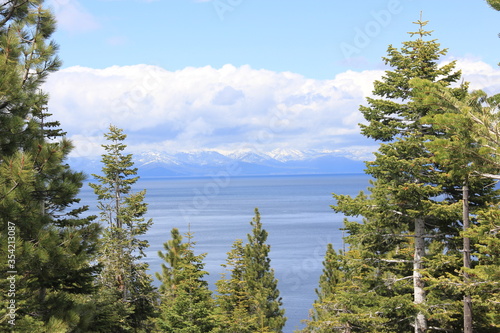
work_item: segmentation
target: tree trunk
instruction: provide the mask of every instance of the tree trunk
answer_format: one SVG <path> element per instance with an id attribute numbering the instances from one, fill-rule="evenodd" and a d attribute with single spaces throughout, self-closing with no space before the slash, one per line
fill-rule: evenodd
<path id="1" fill-rule="evenodd" d="M 114 191 L 115 197 L 115 203 L 116 223 L 116 227 L 120 229 L 122 228 L 121 216 L 120 211 L 121 210 L 120 203 L 121 200 L 120 195 L 120 186 L 119 184 L 120 180 L 118 174 L 115 177 L 115 187 Z"/>
<path id="2" fill-rule="evenodd" d="M 424 240 L 425 228 L 424 218 L 415 218 L 415 247 L 413 267 L 414 298 L 414 303 L 418 305 L 425 303 L 425 299 L 426 297 L 424 287 L 424 283 L 422 279 L 421 271 L 423 268 L 423 258 L 425 255 L 425 244 Z M 427 329 L 427 320 L 422 312 L 419 312 L 415 319 L 415 333 L 424 333 Z"/>
<path id="3" fill-rule="evenodd" d="M 463 305 L 464 317 L 464 333 L 473 333 L 472 320 L 472 301 L 470 293 L 466 291 L 464 297 Z M 463 187 L 463 231 L 466 232 L 470 225 L 469 216 L 469 194 L 468 181 L 466 180 Z M 467 284 L 469 279 L 469 276 L 465 269 L 471 268 L 470 247 L 470 239 L 467 237 L 463 237 L 463 255 L 464 277 L 464 283 Z"/>

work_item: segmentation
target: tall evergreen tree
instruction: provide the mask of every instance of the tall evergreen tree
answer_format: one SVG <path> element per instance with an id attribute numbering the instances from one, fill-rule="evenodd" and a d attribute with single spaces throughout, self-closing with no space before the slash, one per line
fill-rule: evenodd
<path id="1" fill-rule="evenodd" d="M 345 264 L 345 259 L 342 253 L 337 254 L 332 245 L 328 243 L 327 249 L 323 263 L 323 271 L 320 277 L 318 290 L 316 288 L 317 300 L 314 302 L 310 320 L 306 320 L 307 326 L 302 332 L 333 332 L 337 331 L 344 332 L 351 332 L 352 326 L 356 327 L 358 323 L 352 324 L 356 321 L 355 318 L 349 320 L 337 320 L 340 318 L 339 313 L 345 313 L 346 309 L 335 295 L 335 291 L 342 283 L 342 288 L 348 288 L 347 283 L 348 270 Z"/>
<path id="2" fill-rule="evenodd" d="M 422 77 L 434 80 L 440 76 L 447 82 L 457 81 L 460 73 L 452 73 L 454 63 L 439 69 L 435 60 L 445 53 L 434 40 L 427 42 L 422 39 L 431 33 L 423 30 L 426 22 L 418 21 L 419 28 L 417 40 L 404 43 L 401 52 L 390 45 L 388 51 L 389 57 L 383 59 L 395 69 L 386 73 L 382 80 L 374 83 L 374 95 L 382 97 L 381 99 L 366 98 L 370 106 L 359 107 L 369 124 L 361 126 L 363 135 L 382 141 L 397 141 L 381 146 L 374 162 L 367 164 L 369 173 L 376 179 L 373 183 L 372 195 L 369 199 L 362 194 L 353 200 L 346 197 L 336 196 L 338 203 L 334 209 L 347 215 L 363 215 L 365 219 L 364 224 L 355 227 L 349 222 L 346 226 L 349 232 L 348 242 L 357 246 L 369 241 L 368 256 L 373 257 L 369 252 L 383 256 L 373 259 L 380 271 L 392 271 L 398 279 L 409 275 L 408 266 L 398 267 L 396 272 L 388 260 L 394 260 L 392 252 L 398 248 L 414 248 L 413 269 L 412 268 L 414 302 L 418 305 L 425 303 L 424 283 L 421 275 L 425 253 L 424 235 L 426 230 L 424 216 L 428 216 L 429 208 L 428 200 L 439 193 L 431 186 L 426 186 L 427 180 L 422 178 L 428 173 L 428 156 L 423 148 L 422 137 L 423 135 L 419 120 L 428 110 L 421 106 L 406 101 L 412 98 L 409 82 L 413 77 Z M 428 328 L 427 320 L 421 310 L 415 314 L 415 333 L 423 332 Z M 413 231 L 413 243 L 403 237 Z M 369 213 L 364 211 L 368 205 L 378 207 Z M 401 264 L 408 259 L 399 259 Z"/>
<path id="3" fill-rule="evenodd" d="M 103 145 L 106 153 L 102 155 L 103 175 L 92 175 L 100 182 L 90 184 L 98 198 L 98 206 L 100 210 L 101 222 L 107 224 L 101 241 L 98 261 L 103 267 L 98 280 L 98 284 L 101 289 L 101 295 L 106 295 L 115 305 L 108 309 L 119 312 L 113 316 L 119 318 L 119 322 L 115 323 L 113 330 L 117 332 L 132 329 L 137 332 L 150 330 L 152 324 L 151 319 L 154 313 L 154 305 L 156 297 L 152 285 L 152 278 L 147 274 L 148 264 L 140 261 L 145 256 L 144 249 L 149 246 L 147 241 L 137 238 L 145 234 L 152 223 L 152 219 L 147 220 L 143 217 L 147 212 L 147 205 L 144 201 L 146 190 L 132 193 L 132 185 L 138 181 L 137 168 L 133 168 L 132 154 L 123 154 L 126 146 L 123 142 L 127 137 L 121 129 L 111 125 L 105 136 L 110 143 Z M 112 314 L 105 314 L 102 321 L 108 321 L 106 325 L 110 324 L 108 318 Z"/>
<path id="4" fill-rule="evenodd" d="M 183 333 L 202 333 L 209 332 L 214 328 L 213 307 L 213 300 L 207 283 L 203 278 L 207 273 L 204 269 L 203 260 L 207 254 L 194 255 L 194 244 L 191 233 L 187 233 L 187 243 L 181 244 L 182 239 L 177 230 L 172 229 L 172 240 L 164 244 L 167 253 L 160 252 L 160 256 L 169 266 L 163 265 L 163 275 L 159 277 L 162 282 L 160 314 L 157 323 L 159 328 L 162 332 Z"/>
<path id="5" fill-rule="evenodd" d="M 475 292 L 473 286 L 477 284 L 473 267 L 482 265 L 479 255 L 474 261 L 471 254 L 478 251 L 481 245 L 471 241 L 469 229 L 484 230 L 480 223 L 478 218 L 490 210 L 497 211 L 496 205 L 499 201 L 498 190 L 495 196 L 481 196 L 486 204 L 470 207 L 469 185 L 473 179 L 480 177 L 499 178 L 500 166 L 498 162 L 497 151 L 500 143 L 496 133 L 500 133 L 497 123 L 498 113 L 498 97 L 488 97 L 481 91 L 471 93 L 463 100 L 458 99 L 441 86 L 425 80 L 415 80 L 411 83 L 415 88 L 415 95 L 421 98 L 423 102 L 438 108 L 446 109 L 447 112 L 425 117 L 423 121 L 443 133 L 441 137 L 432 137 L 425 143 L 442 169 L 446 169 L 455 181 L 462 183 L 463 197 L 462 201 L 463 243 L 463 268 L 459 277 L 448 275 L 444 281 L 439 281 L 440 286 L 449 282 L 455 286 L 459 285 L 464 293 L 464 332 L 471 332 L 475 330 L 486 332 L 491 330 L 491 322 L 486 322 L 482 320 L 492 307 L 484 307 L 480 301 L 476 306 L 472 301 Z M 495 244 L 491 238 L 488 242 L 483 238 L 483 242 Z M 495 235 L 484 233 L 483 235 L 495 238 Z M 481 219 L 490 225 L 489 219 Z"/>
<path id="6" fill-rule="evenodd" d="M 245 268 L 243 274 L 242 280 L 247 282 L 248 292 L 253 298 L 252 307 L 249 314 L 256 316 L 257 320 L 257 332 L 281 332 L 286 322 L 285 311 L 282 307 L 281 297 L 279 296 L 278 283 L 274 276 L 274 271 L 271 267 L 269 255 L 270 249 L 270 245 L 266 244 L 268 234 L 260 220 L 260 213 L 256 207 L 254 217 L 250 223 L 253 228 L 252 233 L 247 235 L 248 241 L 244 248 L 244 262 Z"/>
<path id="7" fill-rule="evenodd" d="M 258 331 L 258 318 L 252 312 L 257 304 L 249 290 L 248 283 L 244 278 L 246 268 L 245 261 L 245 249 L 242 240 L 236 240 L 231 250 L 228 254 L 227 263 L 222 265 L 227 271 L 217 283 L 217 287 L 216 304 L 217 306 L 215 314 L 217 326 L 213 332 L 229 332 L 250 333 Z"/>
<path id="8" fill-rule="evenodd" d="M 423 123 L 421 118 L 433 112 L 444 112 L 429 106 L 414 98 L 410 81 L 415 78 L 438 82 L 445 88 L 460 78 L 460 71 L 454 71 L 454 62 L 441 66 L 437 65 L 439 58 L 447 53 L 435 40 L 424 40 L 432 33 L 423 29 L 428 22 L 417 21 L 419 31 L 410 33 L 418 39 L 403 43 L 401 51 L 389 45 L 388 56 L 383 59 L 394 69 L 386 72 L 381 81 L 375 81 L 373 94 L 381 98 L 368 98 L 368 106 L 359 107 L 368 123 L 361 125 L 363 135 L 384 142 L 375 156 L 375 161 L 367 163 L 367 173 L 373 176 L 371 195 L 367 197 L 363 192 L 355 198 L 336 194 L 337 204 L 332 208 L 349 216 L 364 216 L 363 223 L 348 220 L 345 225 L 349 235 L 346 240 L 351 246 L 346 259 L 364 262 L 364 266 L 351 262 L 346 265 L 357 270 L 356 276 L 363 277 L 363 281 L 359 280 L 358 287 L 345 291 L 354 295 L 363 290 L 371 290 L 371 301 L 363 307 L 358 308 L 359 316 L 369 318 L 362 328 L 370 331 L 389 332 L 409 331 L 424 332 L 429 328 L 444 329 L 456 328 L 453 324 L 456 320 L 459 294 L 455 293 L 444 299 L 426 284 L 428 274 L 438 274 L 454 270 L 459 259 L 461 248 L 458 236 L 461 228 L 461 210 L 454 209 L 462 202 L 462 182 L 458 188 L 455 179 L 450 180 L 433 158 L 425 145 L 428 137 L 441 134 Z M 470 187 L 476 191 L 472 197 L 481 202 L 480 194 L 491 192 L 484 182 L 479 181 Z M 466 86 L 450 90 L 457 98 L 466 94 Z M 426 262 L 440 260 L 440 267 L 432 273 Z M 444 261 L 444 252 L 451 259 Z"/>
<path id="9" fill-rule="evenodd" d="M 72 144 L 64 138 L 58 122 L 49 120 L 50 115 L 47 108 L 48 97 L 40 88 L 48 74 L 57 70 L 61 64 L 56 55 L 57 46 L 50 38 L 55 29 L 54 17 L 41 0 L 10 0 L 0 5 L 0 254 L 6 259 L 8 254 L 15 256 L 11 265 L 3 261 L 0 276 L 0 301 L 4 304 L 15 300 L 15 321 L 8 323 L 7 307 L 2 307 L 0 329 L 9 330 L 15 322 L 15 330 L 19 332 L 39 332 L 85 331 L 89 326 L 89 313 L 92 309 L 90 298 L 94 291 L 92 282 L 97 269 L 92 263 L 95 257 L 99 225 L 92 222 L 92 217 L 86 218 L 80 217 L 88 208 L 77 206 L 79 200 L 77 196 L 85 178 L 82 173 L 72 171 L 64 161 L 72 149 Z M 9 293 L 11 283 L 7 283 L 7 277 L 15 279 L 15 293 Z M 9 253 L 7 245 L 13 250 Z"/>

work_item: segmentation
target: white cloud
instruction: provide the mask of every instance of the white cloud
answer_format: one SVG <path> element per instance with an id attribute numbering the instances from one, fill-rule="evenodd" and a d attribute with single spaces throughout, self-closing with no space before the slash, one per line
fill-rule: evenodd
<path id="1" fill-rule="evenodd" d="M 233 88 L 230 86 L 226 86 L 221 90 L 217 93 L 212 102 L 215 105 L 232 105 L 236 103 L 240 99 L 244 98 L 244 94 L 241 90 L 237 90 Z"/>
<path id="2" fill-rule="evenodd" d="M 361 136 L 358 124 L 364 120 L 358 109 L 373 89 L 373 81 L 380 78 L 384 72 L 379 70 L 357 72 L 349 71 L 338 74 L 333 80 L 319 80 L 309 79 L 295 73 L 253 69 L 248 66 L 237 67 L 226 65 L 219 69 L 209 67 L 196 68 L 190 67 L 173 72 L 154 66 L 137 65 L 102 69 L 71 67 L 52 74 L 43 88 L 51 95 L 49 107 L 55 118 L 61 121 L 63 127 L 76 142 L 78 155 L 96 155 L 100 153 L 98 147 L 103 133 L 111 123 L 123 128 L 129 135 L 128 144 L 132 149 L 178 151 L 209 149 L 224 151 L 247 149 L 269 151 L 279 148 L 312 149 L 330 149 L 346 153 L 353 157 L 366 155 L 367 146 L 374 147 L 376 143 Z M 466 77 L 474 78 L 478 85 L 500 89 L 500 70 L 489 67 L 483 62 L 458 62 Z"/>
<path id="3" fill-rule="evenodd" d="M 500 92 L 500 68 L 497 66 L 493 67 L 488 64 L 476 59 L 457 59 L 457 67 L 462 70 L 462 76 L 465 81 L 470 82 L 470 88 L 474 90 L 480 89 L 486 92 L 487 94 L 492 95 L 496 94 Z"/>

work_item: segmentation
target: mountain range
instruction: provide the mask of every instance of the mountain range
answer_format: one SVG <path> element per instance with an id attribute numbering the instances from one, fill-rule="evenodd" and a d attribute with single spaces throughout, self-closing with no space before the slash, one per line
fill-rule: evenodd
<path id="1" fill-rule="evenodd" d="M 354 160 L 333 151 L 318 150 L 302 151 L 290 149 L 289 150 L 279 149 L 267 153 L 250 151 L 238 151 L 227 153 L 222 153 L 215 151 L 201 151 L 172 153 L 153 151 L 138 153 L 133 155 L 133 160 L 141 177 L 165 177 L 182 176 L 186 177 L 211 176 L 224 172 L 234 176 L 239 175 L 243 176 L 250 175 L 281 175 L 363 173 L 365 166 L 362 161 Z M 96 173 L 100 175 L 102 166 L 99 156 L 95 158 L 81 157 L 70 157 L 67 162 L 76 170 L 81 170 L 88 174 Z"/>

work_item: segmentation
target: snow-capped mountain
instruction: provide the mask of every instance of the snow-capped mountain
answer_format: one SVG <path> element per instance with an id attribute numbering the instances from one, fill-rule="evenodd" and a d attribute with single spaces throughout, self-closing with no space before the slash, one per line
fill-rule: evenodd
<path id="1" fill-rule="evenodd" d="M 234 160 L 240 161 L 243 162 L 259 164 L 275 164 L 279 163 L 279 161 L 268 155 L 263 153 L 254 152 L 247 150 L 249 151 L 242 151 L 232 152 L 226 155 L 228 157 Z"/>
<path id="2" fill-rule="evenodd" d="M 292 149 L 276 149 L 272 151 L 267 155 L 274 159 L 282 162 L 293 161 L 303 160 L 307 158 L 307 155 L 303 152 L 298 150 Z"/>
<path id="3" fill-rule="evenodd" d="M 134 158 L 135 163 L 143 165 L 143 166 L 150 165 L 160 164 L 181 165 L 182 163 L 178 158 L 172 155 L 167 154 L 160 152 L 152 151 L 150 152 L 146 152 L 135 155 Z"/>
<path id="4" fill-rule="evenodd" d="M 200 151 L 171 153 L 154 151 L 138 153 L 133 155 L 133 160 L 141 176 L 146 177 L 171 176 L 207 176 L 216 174 L 228 168 L 238 171 L 238 175 L 314 174 L 357 173 L 362 173 L 365 165 L 360 161 L 350 159 L 332 151 L 304 151 L 279 149 L 267 153 L 251 151 L 220 152 L 214 151 Z M 98 158 L 91 159 L 82 157 L 72 157 L 67 162 L 76 170 L 82 170 L 88 174 L 95 173 L 99 174 L 102 166 Z"/>
<path id="5" fill-rule="evenodd" d="M 223 165 L 228 163 L 232 161 L 232 159 L 223 155 L 218 152 L 214 151 L 198 151 L 194 152 L 181 152 L 174 155 L 183 163 L 191 165 L 202 165 L 200 166 L 208 165 L 206 166 L 215 165 Z"/>

